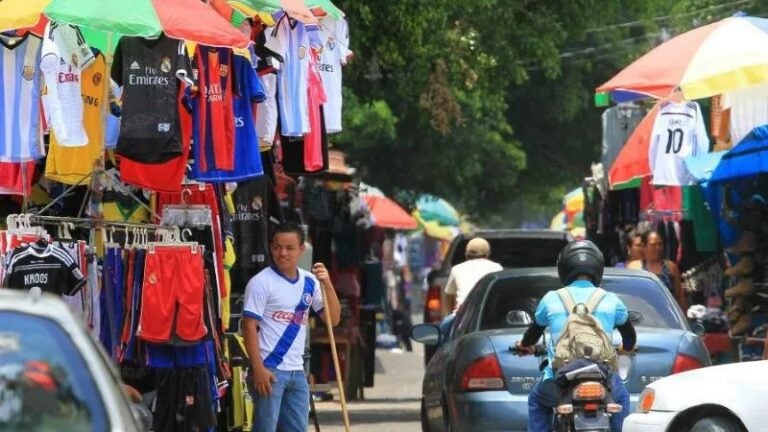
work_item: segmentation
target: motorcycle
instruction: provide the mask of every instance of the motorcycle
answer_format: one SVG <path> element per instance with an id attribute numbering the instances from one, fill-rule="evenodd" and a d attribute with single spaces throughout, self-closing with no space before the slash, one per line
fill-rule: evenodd
<path id="1" fill-rule="evenodd" d="M 601 432 L 611 432 L 610 419 L 612 415 L 621 413 L 623 408 L 620 404 L 613 402 L 610 389 L 611 381 L 611 370 L 607 365 L 603 365 L 587 360 L 577 360 L 555 372 L 555 382 L 560 391 L 560 400 L 554 410 L 554 421 L 553 430 L 557 432 L 574 432 L 578 431 Z M 623 381 L 630 375 L 632 364 L 631 354 L 623 353 L 618 355 L 618 373 Z M 542 359 L 539 369 L 542 370 L 548 365 L 546 344 L 536 344 L 532 355 Z M 518 355 L 530 355 L 530 353 L 522 351 L 513 345 L 508 349 Z M 508 321 L 516 319 L 508 316 Z"/>

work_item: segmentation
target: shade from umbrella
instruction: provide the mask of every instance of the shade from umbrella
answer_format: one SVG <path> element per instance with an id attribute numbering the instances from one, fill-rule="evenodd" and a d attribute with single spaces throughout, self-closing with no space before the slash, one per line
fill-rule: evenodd
<path id="1" fill-rule="evenodd" d="M 389 228 L 401 230 L 412 230 L 417 228 L 418 224 L 416 220 L 394 201 L 389 198 L 384 196 L 368 195 L 363 195 L 363 199 L 367 205 L 373 225 L 384 228 Z"/>
<path id="2" fill-rule="evenodd" d="M 597 92 L 607 92 L 659 98 L 665 98 L 679 88 L 688 101 L 712 96 L 736 89 L 765 82 L 768 78 L 768 20 L 754 17 L 731 17 L 683 33 L 656 47 L 632 63 L 607 82 L 597 88 Z"/>
<path id="3" fill-rule="evenodd" d="M 4 0 L 0 2 L 0 32 L 4 31 L 13 30 L 31 27 L 36 25 L 40 19 L 41 14 L 43 9 L 51 0 Z"/>
<path id="4" fill-rule="evenodd" d="M 737 146 L 727 151 L 722 157 L 710 179 L 710 184 L 716 184 L 753 176 L 768 172 L 768 126 L 761 126 L 756 128 Z"/>
<path id="5" fill-rule="evenodd" d="M 416 206 L 422 218 L 427 221 L 436 221 L 442 225 L 451 226 L 457 226 L 460 221 L 459 215 L 456 209 L 444 199 L 430 195 L 422 195 L 417 201 Z"/>
<path id="6" fill-rule="evenodd" d="M 211 46 L 232 47 L 244 48 L 250 44 L 249 38 L 234 27 L 208 5 L 198 0 L 51 0 L 43 12 L 51 19 L 106 33 L 153 38 L 163 33 L 172 38 L 191 41 Z"/>
<path id="7" fill-rule="evenodd" d="M 622 185 L 642 178 L 651 175 L 651 171 L 649 163 L 649 149 L 653 128 L 660 106 L 658 103 L 638 125 L 622 148 L 609 171 L 609 182 L 611 189 L 617 189 Z"/>

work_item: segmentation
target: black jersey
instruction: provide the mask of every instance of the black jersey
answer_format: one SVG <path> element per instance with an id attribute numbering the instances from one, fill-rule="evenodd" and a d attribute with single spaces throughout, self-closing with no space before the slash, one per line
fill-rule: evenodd
<path id="1" fill-rule="evenodd" d="M 123 86 L 122 120 L 116 153 L 134 161 L 144 163 L 163 163 L 182 154 L 181 129 L 177 100 L 181 81 L 192 83 L 190 62 L 183 42 L 163 36 L 157 39 L 150 40 L 138 37 L 125 37 L 121 38 L 114 56 L 114 65 L 112 69 L 112 77 L 118 85 Z"/>
<path id="2" fill-rule="evenodd" d="M 4 283 L 5 287 L 15 289 L 30 289 L 36 286 L 45 292 L 73 296 L 86 283 L 86 279 L 70 254 L 59 246 L 49 244 L 43 247 L 37 244 L 30 244 L 16 248 L 7 259 L 6 279 Z"/>

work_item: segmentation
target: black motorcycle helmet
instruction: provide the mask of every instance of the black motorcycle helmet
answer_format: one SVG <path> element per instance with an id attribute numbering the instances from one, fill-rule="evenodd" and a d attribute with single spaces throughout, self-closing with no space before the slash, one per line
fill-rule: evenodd
<path id="1" fill-rule="evenodd" d="M 589 276 L 593 284 L 597 286 L 601 283 L 604 269 L 604 258 L 602 253 L 598 247 L 590 241 L 586 240 L 579 240 L 571 242 L 565 246 L 559 254 L 557 264 L 559 277 L 562 283 L 567 286 L 573 283 L 579 275 L 584 275 Z"/>

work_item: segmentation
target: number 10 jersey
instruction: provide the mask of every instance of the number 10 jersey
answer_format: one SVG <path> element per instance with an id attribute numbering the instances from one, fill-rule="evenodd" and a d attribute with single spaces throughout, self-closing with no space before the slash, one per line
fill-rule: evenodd
<path id="1" fill-rule="evenodd" d="M 685 102 L 679 103 L 665 102 L 659 110 L 653 128 L 649 150 L 649 162 L 653 177 L 653 185 L 683 186 L 696 184 L 696 180 L 687 169 L 684 163 L 684 158 L 708 153 L 710 144 L 705 127 L 705 120 L 702 115 L 699 105 L 695 102 Z"/>

